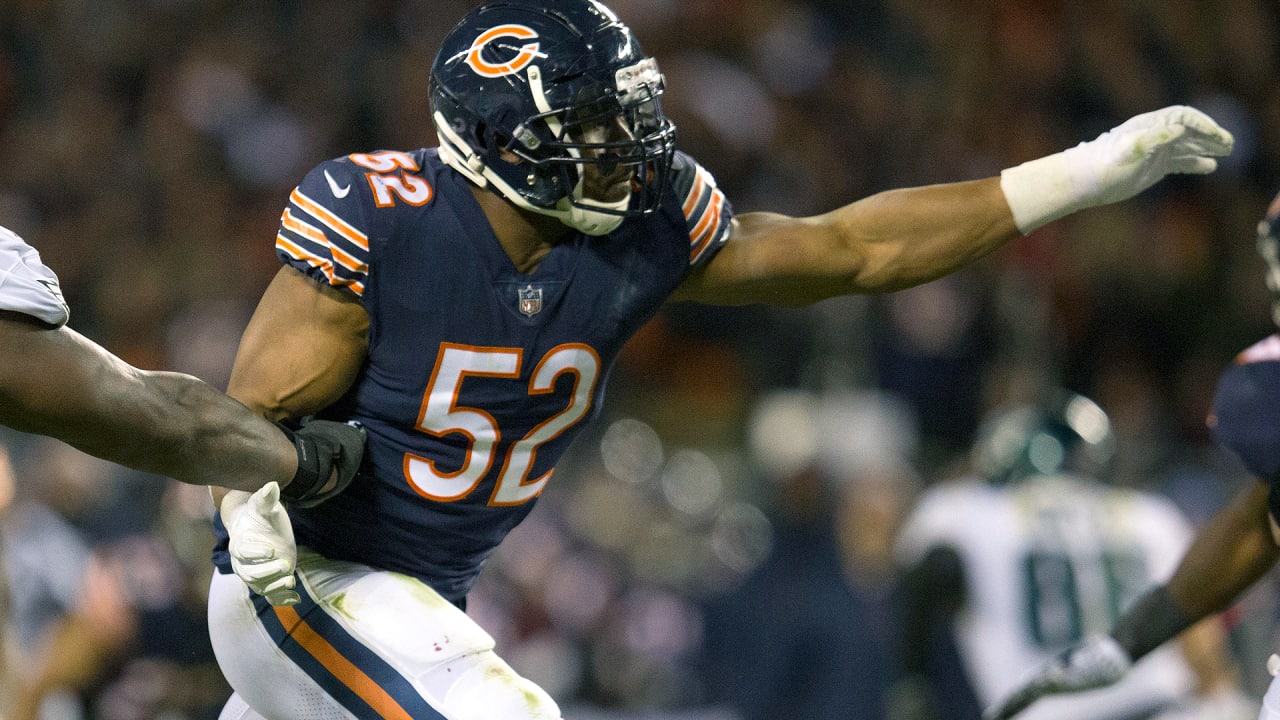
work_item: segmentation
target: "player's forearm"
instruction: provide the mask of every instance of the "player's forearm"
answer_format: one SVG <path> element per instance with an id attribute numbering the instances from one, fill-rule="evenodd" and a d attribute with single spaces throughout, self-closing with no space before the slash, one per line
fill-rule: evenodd
<path id="1" fill-rule="evenodd" d="M 68 328 L 30 329 L 8 325 L 2 338 L 14 334 L 23 341 L 15 347 L 20 357 L 7 357 L 0 381 L 0 422 L 18 430 L 52 436 L 86 453 L 142 471 L 167 476 L 191 484 L 218 484 L 251 491 L 275 479 L 283 484 L 292 477 L 298 461 L 292 444 L 284 434 L 240 404 L 196 378 L 178 373 L 143 371 L 133 367 Z"/>
<path id="2" fill-rule="evenodd" d="M 36 429 L 59 438 L 85 452 L 145 472 L 167 476 L 191 484 L 216 484 L 251 491 L 273 480 L 283 482 L 291 477 L 298 461 L 292 445 L 282 432 L 238 403 L 195 377 L 177 373 L 141 371 L 115 360 L 115 367 L 104 365 L 99 372 L 100 379 L 73 414 L 62 417 L 51 428 Z"/>
<path id="3" fill-rule="evenodd" d="M 1266 500 L 1267 486 L 1261 483 L 1256 483 L 1240 493 L 1208 521 L 1184 556 L 1177 570 L 1168 583 L 1171 595 L 1181 608 L 1195 621 L 1225 609 L 1246 589 L 1273 567 L 1280 552 L 1271 537 Z"/>
<path id="4" fill-rule="evenodd" d="M 1196 537 L 1169 581 L 1147 593 L 1118 620 L 1112 634 L 1132 660 L 1136 660 L 1204 618 L 1226 609 L 1239 595 L 1275 564 L 1277 549 L 1271 538 L 1266 505 L 1266 487 L 1260 483 L 1243 491 L 1209 521 Z"/>
<path id="5" fill-rule="evenodd" d="M 1003 246 L 1020 235 L 996 177 L 984 180 L 910 188 L 883 192 L 839 209 L 821 218 L 839 238 L 845 253 L 858 261 L 845 292 L 888 292 L 921 284 L 943 276 L 965 266 Z"/>
<path id="6" fill-rule="evenodd" d="M 0 422 L 21 431 L 53 436 L 89 454 L 145 472 L 151 472 L 198 484 L 220 483 L 252 490 L 270 481 L 291 478 L 297 458 L 288 439 L 268 423 L 252 415 L 246 408 L 192 376 L 138 370 L 67 327 L 53 328 L 19 320 L 0 321 Z"/>
<path id="7" fill-rule="evenodd" d="M 277 428 L 238 402 L 195 378 L 177 373 L 152 372 L 143 374 L 142 379 L 153 402 L 148 418 L 139 418 L 145 424 L 180 429 L 168 435 L 160 447 L 139 446 L 135 465 L 151 464 L 150 471 L 192 484 L 217 485 L 250 492 L 273 480 L 285 485 L 293 476 L 298 462 L 293 443 Z"/>

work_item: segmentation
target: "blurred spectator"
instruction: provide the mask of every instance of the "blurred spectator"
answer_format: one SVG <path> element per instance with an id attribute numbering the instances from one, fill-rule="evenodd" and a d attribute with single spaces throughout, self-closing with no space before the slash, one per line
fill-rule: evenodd
<path id="1" fill-rule="evenodd" d="M 208 582 L 206 546 L 212 513 L 205 488 L 172 482 L 165 489 L 158 525 L 151 533 L 113 539 L 95 546 L 82 565 L 76 597 L 42 625 L 38 637 L 23 655 L 21 668 L 15 674 L 9 720 L 56 718 L 103 720 L 144 720 L 163 717 L 173 720 L 216 720 L 230 690 L 218 669 L 208 637 L 205 609 Z M 62 709 L 49 709 L 50 698 L 56 698 Z"/>
<path id="2" fill-rule="evenodd" d="M 888 395 L 781 391 L 765 396 L 753 411 L 750 429 L 752 455 L 772 488 L 773 551 L 761 566 L 734 589 L 708 602 L 705 671 L 713 704 L 730 708 L 743 720 L 784 717 L 827 718 L 881 718 L 885 713 L 882 701 L 891 683 L 895 657 L 892 539 L 917 487 L 912 461 L 916 440 L 912 416 Z"/>

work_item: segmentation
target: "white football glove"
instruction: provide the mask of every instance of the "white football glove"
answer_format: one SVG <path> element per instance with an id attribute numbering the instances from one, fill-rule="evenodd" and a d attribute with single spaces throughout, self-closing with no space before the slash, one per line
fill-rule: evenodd
<path id="1" fill-rule="evenodd" d="M 1036 669 L 998 703 L 984 713 L 984 720 L 1009 720 L 1044 695 L 1084 691 L 1112 684 L 1122 678 L 1132 666 L 1132 659 L 1110 635 L 1092 635 L 1083 641 L 1061 652 Z"/>
<path id="2" fill-rule="evenodd" d="M 1149 188 L 1168 174 L 1208 174 L 1218 167 L 1215 158 L 1230 155 L 1234 141 L 1233 136 L 1203 112 L 1188 106 L 1172 106 L 1136 116 L 1091 141 L 1061 152 L 1004 170 L 1001 175 L 1001 185 L 1019 230 L 1025 234 L 1047 223 L 1082 209 L 1126 200 Z"/>
<path id="3" fill-rule="evenodd" d="M 229 491 L 221 503 L 221 516 L 229 536 L 229 549 L 233 570 L 253 592 L 263 596 L 272 606 L 293 605 L 299 602 L 294 573 L 297 560 L 297 552 L 290 519 L 280 500 L 279 483 L 271 482 L 251 494 L 239 491 Z"/>

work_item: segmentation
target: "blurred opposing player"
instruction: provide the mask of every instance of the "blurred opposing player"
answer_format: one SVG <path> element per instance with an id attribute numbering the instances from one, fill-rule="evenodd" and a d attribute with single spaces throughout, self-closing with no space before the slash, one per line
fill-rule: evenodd
<path id="1" fill-rule="evenodd" d="M 1244 350 L 1220 377 L 1209 422 L 1217 442 L 1237 455 L 1256 480 L 1215 515 L 1198 534 L 1169 581 L 1150 590 L 1106 632 L 1096 633 L 1033 671 L 987 713 L 992 718 L 1011 718 L 1047 694 L 1075 692 L 1114 683 L 1124 676 L 1135 663 L 1196 622 L 1225 609 L 1274 566 L 1280 554 L 1277 519 L 1280 515 L 1280 335 L 1273 335 Z M 1277 297 L 1273 302 L 1273 319 L 1280 323 L 1280 195 L 1276 195 L 1257 231 L 1258 250 L 1266 264 L 1266 283 Z M 1280 720 L 1280 680 L 1275 680 L 1264 697 L 1259 720 Z"/>
<path id="2" fill-rule="evenodd" d="M 999 410 L 985 423 L 974 453 L 975 476 L 940 483 L 925 493 L 899 537 L 899 556 L 906 570 L 904 641 L 908 670 L 918 679 L 926 676 L 930 630 L 939 626 L 952 632 L 969 685 L 983 707 L 1007 693 L 1024 672 L 1091 633 L 1108 629 L 1118 614 L 1155 581 L 1169 576 L 1192 536 L 1190 525 L 1170 500 L 1154 494 L 1109 486 L 1105 482 L 1115 442 L 1106 413 L 1089 399 L 1063 390 L 1039 407 L 1028 405 Z M 1161 648 L 1116 686 L 1080 696 L 1050 700 L 1027 711 L 1028 720 L 1196 717 L 1197 706 L 1212 706 L 1219 720 L 1252 718 L 1257 708 L 1241 699 L 1219 625 L 1208 621 L 1184 635 L 1182 647 Z M 959 718 L 948 703 L 948 711 L 933 717 Z"/>
<path id="3" fill-rule="evenodd" d="M 22 431 L 55 437 L 89 454 L 139 470 L 167 476 L 188 483 L 255 491 L 272 481 L 284 487 L 285 498 L 313 501 L 322 489 L 332 493 L 331 474 L 344 465 L 351 467 L 340 474 L 342 484 L 350 480 L 362 454 L 361 431 L 335 422 L 316 423 L 296 432 L 284 432 L 250 412 L 244 406 L 190 375 L 136 369 L 65 325 L 70 314 L 54 272 L 41 263 L 38 252 L 10 230 L 0 227 L 0 424 Z"/>
<path id="4" fill-rule="evenodd" d="M 275 242 L 284 266 L 266 292 L 242 340 L 229 393 L 272 420 L 310 415 L 358 421 L 368 429 L 368 482 L 357 482 L 335 502 L 289 512 L 298 543 L 299 603 L 273 611 L 232 574 L 237 553 L 221 551 L 210 600 L 214 644 L 231 684 L 256 711 L 275 720 L 365 717 L 558 718 L 557 704 L 497 658 L 491 638 L 459 609 L 489 554 L 531 510 L 562 454 L 602 401 L 607 372 L 625 342 L 670 299 L 719 304 L 801 305 L 841 294 L 898 290 L 945 275 L 1041 225 L 1080 209 L 1130 198 L 1170 173 L 1209 173 L 1232 147 L 1231 135 L 1193 108 L 1173 107 L 1138 116 L 1095 140 L 982 180 L 890 191 L 809 219 L 766 213 L 737 214 L 708 171 L 675 147 L 675 129 L 659 107 L 664 76 L 613 12 L 595 0 L 501 0 L 473 9 L 445 38 L 431 67 L 429 95 L 440 147 L 354 153 L 316 166 L 290 195 Z"/>

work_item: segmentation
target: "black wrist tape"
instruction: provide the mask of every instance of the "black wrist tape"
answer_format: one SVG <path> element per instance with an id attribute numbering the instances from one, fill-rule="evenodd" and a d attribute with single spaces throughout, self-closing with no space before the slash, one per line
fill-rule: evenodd
<path id="1" fill-rule="evenodd" d="M 1110 634 L 1135 662 L 1160 645 L 1179 634 L 1195 622 L 1174 601 L 1166 586 L 1162 584 L 1141 597 L 1117 622 Z"/>
<path id="2" fill-rule="evenodd" d="M 283 423 L 276 423 L 278 427 L 285 433 L 293 444 L 297 453 L 298 465 L 293 479 L 281 489 L 281 498 L 287 502 L 295 502 L 313 497 L 328 479 L 331 471 L 331 463 L 324 463 L 313 442 L 308 442 Z"/>

